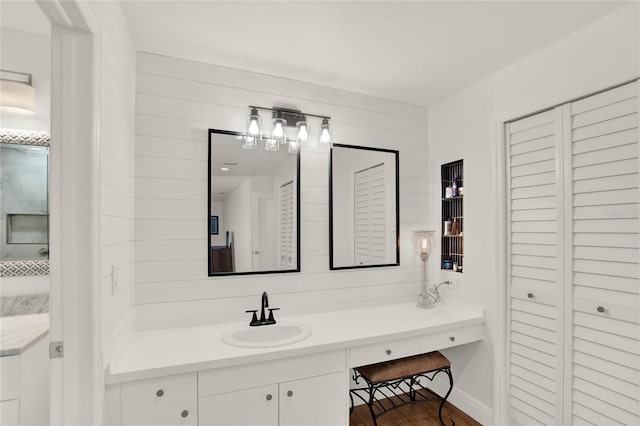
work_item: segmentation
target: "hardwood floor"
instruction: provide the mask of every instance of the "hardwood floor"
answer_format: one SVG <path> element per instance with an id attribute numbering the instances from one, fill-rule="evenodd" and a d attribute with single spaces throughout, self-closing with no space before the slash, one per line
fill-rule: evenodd
<path id="1" fill-rule="evenodd" d="M 406 405 L 390 412 L 382 416 L 377 419 L 378 426 L 439 426 L 440 424 L 438 417 L 439 402 L 425 402 L 421 403 Z M 447 426 L 451 424 L 452 419 L 456 426 L 482 426 L 482 425 L 447 401 L 443 409 L 443 418 Z M 350 426 L 371 426 L 373 423 L 367 406 L 363 404 L 355 407 L 350 417 Z"/>

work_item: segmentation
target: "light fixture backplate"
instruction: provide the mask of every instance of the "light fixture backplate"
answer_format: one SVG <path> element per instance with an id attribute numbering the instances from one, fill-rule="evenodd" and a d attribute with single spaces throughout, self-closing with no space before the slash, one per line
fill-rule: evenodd
<path id="1" fill-rule="evenodd" d="M 306 121 L 306 116 L 299 110 L 283 108 L 273 107 L 273 118 L 280 118 L 285 119 L 288 127 L 296 127 L 296 124 L 301 121 Z"/>

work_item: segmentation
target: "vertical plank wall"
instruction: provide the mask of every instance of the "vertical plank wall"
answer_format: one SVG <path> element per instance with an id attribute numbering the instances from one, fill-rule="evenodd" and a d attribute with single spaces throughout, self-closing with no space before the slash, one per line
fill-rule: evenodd
<path id="1" fill-rule="evenodd" d="M 120 332 L 124 326 L 132 332 L 134 323 L 133 272 L 133 169 L 135 102 L 135 51 L 124 16 L 119 4 L 111 2 L 91 2 L 91 9 L 101 30 L 100 44 L 99 93 L 100 102 L 98 138 L 100 146 L 100 192 L 101 200 L 100 223 L 100 246 L 101 254 L 100 277 L 101 281 L 103 364 L 107 365 L 111 358 L 126 341 L 128 334 Z M 113 293 L 111 282 L 111 269 L 114 264 L 119 268 L 117 289 Z"/>
<path id="2" fill-rule="evenodd" d="M 287 79 L 139 52 L 136 69 L 135 188 L 135 299 L 138 330 L 205 323 L 243 320 L 245 310 L 259 305 L 259 293 L 268 290 L 272 306 L 281 307 L 280 316 L 413 298 L 419 288 L 420 270 L 418 256 L 413 253 L 411 237 L 413 231 L 426 228 L 428 214 L 426 108 Z M 345 271 L 330 271 L 328 252 L 328 149 L 303 149 L 301 156 L 301 273 L 211 278 L 207 276 L 207 128 L 244 131 L 249 104 L 270 107 L 274 105 L 293 107 L 309 113 L 331 115 L 334 142 L 400 150 L 400 212 L 401 266 Z M 312 122 L 312 131 L 317 131 L 319 123 Z"/>

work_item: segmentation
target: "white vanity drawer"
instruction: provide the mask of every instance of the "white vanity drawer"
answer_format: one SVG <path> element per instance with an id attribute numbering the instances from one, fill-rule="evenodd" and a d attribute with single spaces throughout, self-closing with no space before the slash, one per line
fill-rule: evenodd
<path id="1" fill-rule="evenodd" d="M 197 408 L 197 399 L 192 399 L 169 403 L 158 406 L 132 410 L 122 411 L 122 426 L 168 426 L 177 425 L 196 426 L 198 417 Z"/>
<path id="2" fill-rule="evenodd" d="M 482 324 L 474 324 L 474 325 L 462 327 L 442 332 L 427 335 L 421 338 L 421 352 L 426 353 L 460 345 L 482 339 Z"/>
<path id="3" fill-rule="evenodd" d="M 409 338 L 381 343 L 362 346 L 350 349 L 350 367 L 356 367 L 389 360 L 401 358 L 417 354 L 421 352 L 421 343 L 419 338 Z"/>
<path id="4" fill-rule="evenodd" d="M 338 372 L 346 371 L 346 354 L 345 349 L 315 354 L 231 367 L 202 371 L 198 373 L 198 395 L 201 397 L 252 388 L 265 385 Z"/>
<path id="5" fill-rule="evenodd" d="M 161 377 L 156 378 L 125 383 L 121 384 L 121 407 L 122 411 L 158 406 L 171 402 L 197 398 L 197 373 L 191 373 Z"/>

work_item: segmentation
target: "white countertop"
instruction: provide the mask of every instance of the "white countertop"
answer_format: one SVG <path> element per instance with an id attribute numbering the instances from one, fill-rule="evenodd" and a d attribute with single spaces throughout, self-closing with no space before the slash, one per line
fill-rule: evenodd
<path id="1" fill-rule="evenodd" d="M 49 330 L 49 313 L 42 313 L 40 314 L 18 315 L 0 317 L 0 356 L 4 356 L 19 355 L 47 335 Z"/>
<path id="2" fill-rule="evenodd" d="M 484 308 L 480 306 L 448 301 L 434 309 L 424 310 L 416 308 L 413 303 L 406 303 L 294 316 L 279 315 L 275 318 L 307 324 L 312 330 L 311 336 L 304 341 L 281 347 L 250 349 L 233 347 L 221 342 L 221 335 L 230 328 L 249 324 L 245 322 L 147 331 L 134 333 L 120 358 L 110 366 L 107 382 L 109 384 L 160 376 L 250 363 L 308 354 L 421 335 L 484 322 Z"/>

